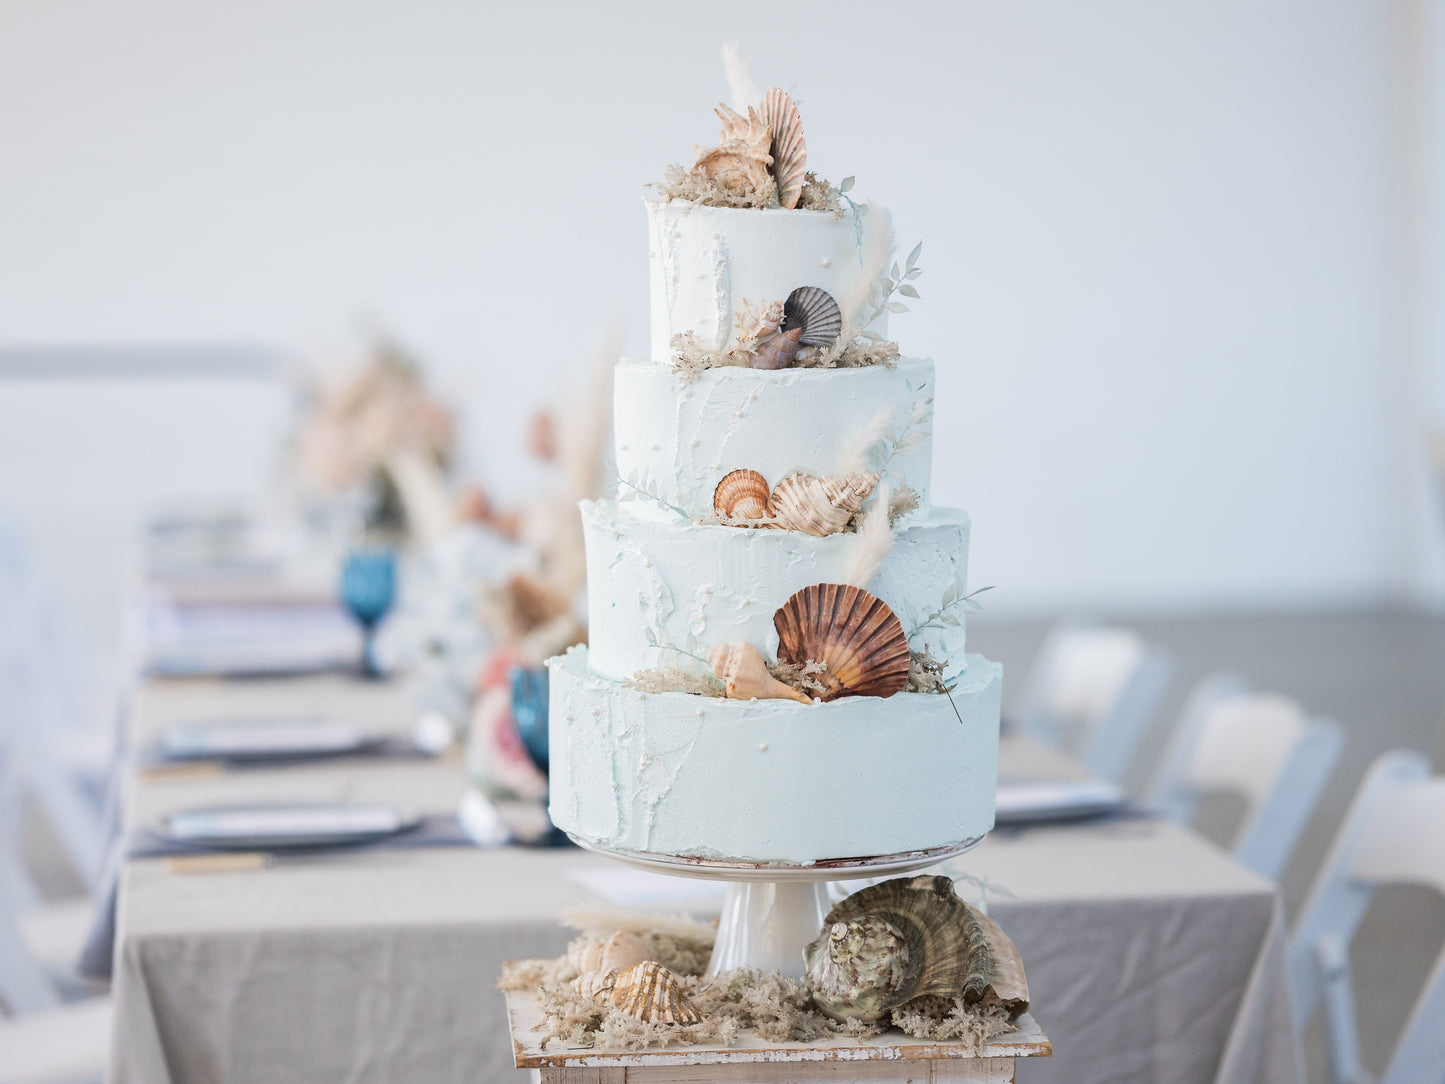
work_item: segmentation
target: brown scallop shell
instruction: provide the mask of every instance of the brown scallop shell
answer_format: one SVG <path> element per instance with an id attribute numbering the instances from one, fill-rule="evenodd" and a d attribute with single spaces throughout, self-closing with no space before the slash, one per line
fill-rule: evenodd
<path id="1" fill-rule="evenodd" d="M 682 989 L 676 975 L 655 961 L 646 961 L 617 974 L 611 991 L 613 1003 L 619 1010 L 644 1022 L 654 1021 L 678 1024 L 694 1024 L 700 1022 L 701 1015 Z"/>
<path id="2" fill-rule="evenodd" d="M 808 984 L 818 1009 L 838 1019 L 878 1020 L 896 1008 L 920 998 L 962 999 L 970 1004 L 990 996 L 1011 1013 L 1026 1011 L 1030 999 L 1022 962 L 1015 945 L 990 918 L 958 898 L 949 877 L 925 875 L 888 880 L 855 893 L 830 909 L 821 933 L 805 950 Z"/>
<path id="3" fill-rule="evenodd" d="M 715 487 L 713 505 L 716 514 L 726 523 L 747 526 L 742 521 L 768 521 L 771 517 L 770 488 L 766 479 L 758 472 L 748 469 L 738 469 L 724 476 Z M 767 526 L 767 522 L 758 522 L 756 526 Z"/>
<path id="4" fill-rule="evenodd" d="M 824 537 L 845 530 L 880 480 L 881 475 L 875 472 L 854 472 L 848 474 L 819 477 L 797 472 L 782 479 L 774 489 L 770 500 L 771 512 L 778 526 L 818 537 Z"/>
<path id="5" fill-rule="evenodd" d="M 761 118 L 770 131 L 771 139 L 772 173 L 777 184 L 779 205 L 785 208 L 796 208 L 801 197 L 806 166 L 806 147 L 800 113 L 790 96 L 780 88 L 774 86 L 765 94 L 761 104 Z"/>
<path id="6" fill-rule="evenodd" d="M 825 671 L 814 676 L 827 688 L 818 698 L 827 701 L 846 696 L 891 696 L 903 689 L 908 679 L 910 656 L 907 639 L 899 619 L 887 605 L 866 590 L 848 585 L 823 583 L 798 590 L 774 615 L 774 624 L 779 636 L 778 661 L 799 666 L 811 661 L 825 663 Z"/>

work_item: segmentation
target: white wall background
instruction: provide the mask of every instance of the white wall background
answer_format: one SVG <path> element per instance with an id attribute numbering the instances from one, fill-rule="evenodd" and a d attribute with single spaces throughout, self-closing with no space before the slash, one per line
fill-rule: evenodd
<path id="1" fill-rule="evenodd" d="M 905 349 L 939 361 L 935 492 L 975 516 L 974 583 L 995 583 L 994 611 L 1312 606 L 1423 597 L 1439 579 L 1438 518 L 1422 479 L 1417 402 L 1445 385 L 1432 350 L 1410 348 L 1410 286 L 1439 255 L 1409 255 L 1421 208 L 1400 198 L 1428 133 L 1410 96 L 1439 83 L 1427 50 L 1405 48 L 1433 2 L 1259 0 L 978 3 L 479 4 L 253 2 L 225 5 L 8 0 L 0 10 L 0 345 L 256 342 L 314 351 L 371 314 L 413 346 L 469 411 L 471 463 L 505 492 L 526 415 L 561 387 L 582 385 L 592 352 L 619 318 L 629 353 L 645 349 L 647 265 L 641 186 L 715 134 L 712 104 L 727 96 L 717 52 L 723 36 L 738 37 L 762 84 L 782 83 L 801 101 L 813 166 L 892 208 L 903 241 L 925 240 L 921 304 L 893 325 Z"/>

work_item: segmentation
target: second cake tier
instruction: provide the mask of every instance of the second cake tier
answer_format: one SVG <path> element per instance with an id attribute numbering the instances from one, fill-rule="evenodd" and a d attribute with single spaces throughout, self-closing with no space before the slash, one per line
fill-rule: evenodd
<path id="1" fill-rule="evenodd" d="M 772 485 L 794 470 L 823 475 L 886 466 L 889 484 L 910 487 L 918 498 L 920 511 L 927 511 L 931 468 L 931 436 L 934 363 L 926 359 L 902 359 L 893 367 L 877 365 L 858 368 L 761 370 L 742 367 L 714 367 L 690 379 L 664 364 L 624 361 L 616 367 L 614 403 L 617 474 L 699 518 L 713 514 L 713 492 L 725 473 L 742 468 L 758 471 Z M 636 491 L 626 491 L 624 501 L 635 499 Z"/>
<path id="2" fill-rule="evenodd" d="M 713 647 L 746 641 L 770 658 L 775 657 L 778 643 L 773 614 L 796 592 L 815 583 L 847 583 L 861 543 L 859 534 L 841 533 L 819 538 L 792 531 L 656 522 L 627 515 L 614 502 L 581 503 L 587 553 L 590 661 L 595 674 L 621 681 L 648 670 L 673 667 L 694 671 Z M 866 587 L 898 615 L 913 651 L 928 650 L 949 681 L 964 669 L 965 632 L 960 601 L 964 593 L 970 520 L 962 511 L 938 509 L 930 517 L 898 526 L 890 551 Z"/>

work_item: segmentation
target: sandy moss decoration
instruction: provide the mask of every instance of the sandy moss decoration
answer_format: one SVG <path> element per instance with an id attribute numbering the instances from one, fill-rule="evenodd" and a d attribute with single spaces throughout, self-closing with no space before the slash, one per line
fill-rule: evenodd
<path id="1" fill-rule="evenodd" d="M 684 991 L 703 1016 L 698 1024 L 678 1025 L 640 1021 L 617 1010 L 608 1002 L 579 994 L 570 983 L 578 974 L 565 958 L 509 964 L 499 985 L 506 990 L 537 992 L 542 1016 L 537 1026 L 543 1049 L 551 1042 L 613 1050 L 638 1050 L 669 1045 L 734 1044 L 744 1029 L 769 1042 L 808 1042 L 832 1036 L 871 1037 L 887 1030 L 880 1024 L 834 1021 L 814 1008 L 805 982 L 743 967 L 707 981 L 700 976 L 706 960 L 690 975 L 676 970 Z M 998 1004 L 967 1005 L 961 1000 L 922 999 L 891 1015 L 889 1023 L 917 1039 L 962 1041 L 977 1051 L 989 1038 L 1017 1029 Z"/>
<path id="2" fill-rule="evenodd" d="M 738 208 L 761 208 L 778 206 L 776 183 L 769 177 L 757 187 L 743 191 L 730 190 L 698 170 L 686 170 L 680 165 L 674 164 L 667 167 L 664 180 L 655 184 L 656 190 L 668 200 L 680 200 L 706 206 Z"/>

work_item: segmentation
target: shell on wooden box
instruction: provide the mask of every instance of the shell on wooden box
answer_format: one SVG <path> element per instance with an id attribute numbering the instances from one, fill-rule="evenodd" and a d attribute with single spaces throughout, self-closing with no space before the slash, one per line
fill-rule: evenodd
<path id="1" fill-rule="evenodd" d="M 716 111 L 723 124 L 718 147 L 700 150 L 693 167 L 731 194 L 742 196 L 759 191 L 771 176 L 770 169 L 773 160 L 770 153 L 771 137 L 769 130 L 753 107 L 745 117 L 725 105 L 720 105 Z"/>
<path id="2" fill-rule="evenodd" d="M 790 96 L 781 88 L 773 87 L 765 95 L 761 104 L 761 119 L 770 131 L 770 151 L 772 158 L 772 173 L 777 184 L 779 205 L 785 208 L 797 208 L 801 196 L 806 168 L 806 147 L 800 113 Z"/>
<path id="3" fill-rule="evenodd" d="M 737 699 L 788 699 L 807 704 L 812 702 L 808 696 L 772 676 L 758 650 L 747 642 L 714 646 L 709 655 L 709 662 L 718 678 L 723 681 L 727 697 Z"/>
<path id="4" fill-rule="evenodd" d="M 819 477 L 802 473 L 794 473 L 784 478 L 774 487 L 770 500 L 772 512 L 778 526 L 821 537 L 840 532 L 847 527 L 879 482 L 881 475 L 875 472 L 854 472 L 848 474 Z"/>
<path id="5" fill-rule="evenodd" d="M 702 1016 L 683 991 L 676 975 L 655 961 L 648 961 L 617 973 L 611 992 L 613 1004 L 621 1011 L 645 1022 L 652 1021 L 676 1024 L 696 1024 Z"/>
<path id="6" fill-rule="evenodd" d="M 568 955 L 569 962 L 580 972 L 586 973 L 598 971 L 622 970 L 656 957 L 645 941 L 637 934 L 627 931 L 617 931 L 604 941 L 592 941 Z"/>
<path id="7" fill-rule="evenodd" d="M 572 983 L 573 988 L 584 997 L 597 998 L 609 995 L 615 985 L 617 974 L 617 969 L 592 970 L 579 975 Z"/>
<path id="8" fill-rule="evenodd" d="M 1021 959 L 1014 944 L 992 920 L 957 897 L 949 877 L 925 875 L 886 881 L 854 893 L 831 909 L 819 937 L 805 948 L 807 981 L 815 1003 L 822 1012 L 837 1019 L 875 1020 L 919 997 L 936 997 L 973 1003 L 990 996 L 1011 1013 L 1026 1011 L 1029 996 Z"/>
<path id="9" fill-rule="evenodd" d="M 818 697 L 826 702 L 844 696 L 891 696 L 905 688 L 909 672 L 910 654 L 906 635 L 898 618 L 886 604 L 863 588 L 829 583 L 812 585 L 795 593 L 774 615 L 774 625 L 779 637 L 778 661 L 795 665 L 817 662 L 825 663 L 825 670 L 813 676 L 825 687 Z"/>
<path id="10" fill-rule="evenodd" d="M 759 521 L 756 526 L 770 526 L 771 508 L 771 491 L 767 481 L 759 472 L 748 469 L 739 469 L 729 473 L 720 480 L 714 491 L 713 506 L 718 516 L 727 523 L 748 526 L 738 521 Z"/>

